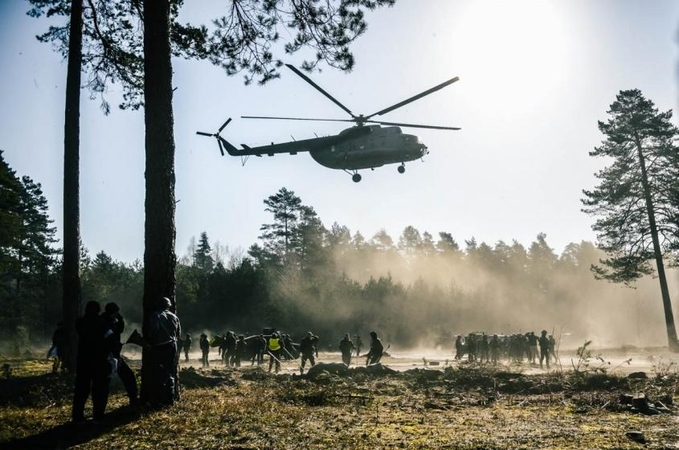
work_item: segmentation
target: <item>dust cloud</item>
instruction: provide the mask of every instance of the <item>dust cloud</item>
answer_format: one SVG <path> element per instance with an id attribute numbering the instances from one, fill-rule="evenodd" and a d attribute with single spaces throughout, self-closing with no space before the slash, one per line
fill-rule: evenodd
<path id="1" fill-rule="evenodd" d="M 401 247 L 383 248 L 347 246 L 335 249 L 333 256 L 334 272 L 343 274 L 339 278 L 317 277 L 311 287 L 292 272 L 283 274 L 275 287 L 278 297 L 293 307 L 291 315 L 299 318 L 292 324 L 302 332 L 306 327 L 329 337 L 329 348 L 346 333 L 366 335 L 375 329 L 385 342 L 391 343 L 399 349 L 451 347 L 455 335 L 476 332 L 507 334 L 546 330 L 556 338 L 563 349 L 574 349 L 590 339 L 597 348 L 667 346 L 667 337 L 659 285 L 656 278 L 648 277 L 641 279 L 631 288 L 595 279 L 589 267 L 604 256 L 590 243 L 571 244 L 561 255 L 541 255 L 535 243 L 527 250 L 516 242 L 508 245 L 501 242 L 492 247 L 482 243 L 463 250 L 406 253 Z M 678 294 L 679 270 L 669 270 L 670 293 Z"/>

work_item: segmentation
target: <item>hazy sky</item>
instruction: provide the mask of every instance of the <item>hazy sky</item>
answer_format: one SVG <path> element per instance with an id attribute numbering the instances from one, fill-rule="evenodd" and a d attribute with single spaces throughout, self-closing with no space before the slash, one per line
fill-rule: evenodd
<path id="1" fill-rule="evenodd" d="M 395 7 L 368 14 L 369 31 L 352 46 L 357 66 L 351 74 L 325 69 L 310 76 L 355 113 L 370 114 L 458 75 L 460 82 L 387 115 L 382 120 L 460 126 L 462 131 L 403 130 L 418 135 L 431 151 L 424 161 L 409 162 L 405 175 L 398 174 L 395 165 L 363 172 L 363 181 L 356 185 L 346 173 L 321 167 L 307 153 L 250 159 L 244 168 L 238 158 L 220 157 L 215 141 L 194 134 L 198 130 L 213 131 L 228 117 L 235 118 L 222 134 L 232 143 L 254 145 L 334 134 L 347 127 L 334 123 L 255 121 L 238 118 L 242 115 L 272 115 L 346 118 L 341 110 L 290 71 L 265 86 L 244 86 L 241 76 L 230 77 L 207 63 L 174 61 L 174 106 L 176 150 L 177 250 L 182 256 L 191 238 L 206 230 L 213 243 L 246 248 L 257 241 L 261 224 L 272 220 L 261 201 L 283 187 L 293 190 L 305 204 L 313 206 L 327 227 L 336 221 L 369 238 L 382 227 L 396 240 L 408 224 L 433 234 L 447 230 L 461 243 L 472 237 L 489 244 L 516 239 L 527 247 L 541 231 L 557 253 L 568 243 L 595 239 L 590 227 L 594 220 L 580 212 L 581 191 L 595 186 L 594 174 L 604 163 L 587 155 L 601 140 L 597 125 L 621 89 L 638 88 L 662 110 L 676 109 L 678 2 L 671 0 L 520 0 L 506 1 L 398 0 Z M 62 208 L 63 133 L 66 63 L 46 44 L 39 44 L 34 36 L 47 29 L 48 21 L 26 17 L 27 1 L 0 1 L 0 146 L 10 167 L 42 184 L 61 238 Z M 83 91 L 81 119 L 81 229 L 83 242 L 92 254 L 102 250 L 125 262 L 143 258 L 144 152 L 143 113 L 114 110 L 107 118 Z M 186 0 L 182 18 L 195 23 L 209 19 L 211 12 L 195 9 L 209 2 Z M 113 87 L 110 97 L 114 105 L 120 89 Z M 299 66 L 301 56 L 284 60 Z"/>

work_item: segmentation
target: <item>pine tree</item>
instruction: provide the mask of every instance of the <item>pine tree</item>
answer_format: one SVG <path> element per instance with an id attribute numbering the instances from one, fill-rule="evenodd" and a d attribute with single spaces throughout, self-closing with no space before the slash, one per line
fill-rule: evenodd
<path id="1" fill-rule="evenodd" d="M 210 245 L 208 236 L 206 232 L 202 232 L 196 249 L 193 255 L 194 262 L 195 266 L 206 272 L 211 272 L 214 267 L 214 260 L 212 256 L 212 249 Z"/>
<path id="2" fill-rule="evenodd" d="M 264 248 L 269 255 L 269 260 L 283 264 L 290 255 L 297 239 L 297 231 L 299 224 L 301 200 L 294 192 L 283 187 L 275 194 L 268 197 L 264 202 L 266 206 L 265 211 L 269 212 L 273 214 L 273 223 L 267 224 L 263 224 L 260 228 L 263 234 L 258 237 L 263 240 Z"/>
<path id="3" fill-rule="evenodd" d="M 461 255 L 461 250 L 458 243 L 456 242 L 451 233 L 447 232 L 439 232 L 439 240 L 436 245 L 437 250 L 441 253 L 445 255 Z"/>
<path id="4" fill-rule="evenodd" d="M 411 260 L 421 253 L 423 243 L 420 232 L 414 226 L 406 226 L 399 238 L 398 244 L 398 248 L 406 258 Z"/>
<path id="5" fill-rule="evenodd" d="M 55 251 L 51 246 L 56 242 L 54 238 L 55 228 L 51 226 L 53 221 L 49 218 L 47 201 L 42 191 L 41 185 L 34 182 L 28 175 L 21 178 L 22 190 L 20 209 L 22 224 L 20 235 L 19 251 L 21 256 L 21 272 L 28 274 L 38 274 L 45 275 L 53 264 Z"/>
<path id="6" fill-rule="evenodd" d="M 48 206 L 40 185 L 27 176 L 18 178 L 13 170 L 5 162 L 0 151 L 0 248 L 0 310 L 5 311 L 0 317 L 0 329 L 14 331 L 17 326 L 27 326 L 29 331 L 46 324 L 40 322 L 45 300 L 48 295 L 47 289 L 52 285 L 50 277 L 55 265 L 54 232 L 48 213 Z"/>
<path id="7" fill-rule="evenodd" d="M 295 231 L 295 252 L 301 269 L 308 271 L 306 272 L 319 270 L 325 267 L 328 261 L 328 255 L 325 246 L 327 238 L 327 231 L 312 206 L 301 205 L 299 212 L 299 225 Z"/>
<path id="8" fill-rule="evenodd" d="M 534 288 L 542 293 L 546 293 L 552 280 L 554 267 L 557 260 L 557 256 L 547 243 L 546 238 L 546 234 L 540 232 L 537 236 L 537 240 L 533 242 L 528 250 L 528 267 Z"/>
<path id="9" fill-rule="evenodd" d="M 22 186 L 15 173 L 4 160 L 3 153 L 0 149 L 0 286 L 3 290 L 7 288 L 7 283 L 10 278 L 9 273 L 15 273 L 18 269 L 18 264 L 15 253 L 18 245 L 19 234 L 21 227 L 21 219 L 20 210 Z"/>
<path id="10" fill-rule="evenodd" d="M 608 158 L 612 163 L 595 175 L 601 183 L 591 191 L 584 190 L 583 211 L 598 218 L 592 228 L 597 234 L 598 246 L 609 256 L 591 269 L 597 278 L 628 284 L 644 275 L 653 273 L 651 262 L 655 262 L 664 309 L 669 345 L 673 351 L 679 351 L 671 303 L 664 267 L 664 258 L 677 258 L 679 246 L 679 152 L 675 143 L 679 135 L 679 130 L 671 123 L 672 111 L 659 112 L 652 101 L 646 99 L 638 89 L 620 91 L 608 112 L 608 121 L 599 122 L 599 128 L 605 138 L 601 146 L 590 152 L 590 156 Z"/>

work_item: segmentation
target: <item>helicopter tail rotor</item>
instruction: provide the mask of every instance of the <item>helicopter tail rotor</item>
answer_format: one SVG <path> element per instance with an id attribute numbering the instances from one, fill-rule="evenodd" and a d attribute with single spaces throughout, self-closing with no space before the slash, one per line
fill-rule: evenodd
<path id="1" fill-rule="evenodd" d="M 232 118 L 228 118 L 222 125 L 218 130 L 217 135 L 231 122 Z"/>
<path id="2" fill-rule="evenodd" d="M 216 133 L 211 133 L 199 131 L 196 132 L 197 135 L 200 135 L 210 137 L 219 137 L 219 135 L 224 128 L 232 121 L 232 118 L 228 118 L 219 128 Z"/>
<path id="3" fill-rule="evenodd" d="M 211 133 L 199 131 L 195 134 L 208 137 L 215 137 L 217 140 L 220 152 L 223 157 L 224 155 L 224 146 L 222 142 L 223 140 L 220 135 L 221 131 L 232 121 L 232 118 L 228 118 L 219 128 L 216 133 Z"/>

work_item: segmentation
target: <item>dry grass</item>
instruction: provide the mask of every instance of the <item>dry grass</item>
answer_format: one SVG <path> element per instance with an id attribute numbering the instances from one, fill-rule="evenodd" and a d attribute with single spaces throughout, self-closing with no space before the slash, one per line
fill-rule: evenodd
<path id="1" fill-rule="evenodd" d="M 678 380 L 675 374 L 638 382 L 610 375 L 577 377 L 567 374 L 525 375 L 473 367 L 440 371 L 418 370 L 383 376 L 363 374 L 346 377 L 323 374 L 313 381 L 289 375 L 270 376 L 248 367 L 239 371 L 220 369 L 182 371 L 183 398 L 173 407 L 164 410 L 133 412 L 125 408 L 126 399 L 120 385 L 114 382 L 106 424 L 69 425 L 72 377 L 44 375 L 51 367 L 43 360 L 12 360 L 15 379 L 0 383 L 0 447 L 14 448 L 147 449 L 373 449 L 394 448 L 427 449 L 435 448 L 468 449 L 506 448 L 511 449 L 660 449 L 679 448 L 679 425 L 675 414 L 644 416 L 629 410 L 616 400 L 622 392 L 646 392 L 652 399 L 662 397 L 668 403 L 677 392 Z M 648 443 L 642 445 L 625 436 L 629 430 L 640 430 Z"/>

